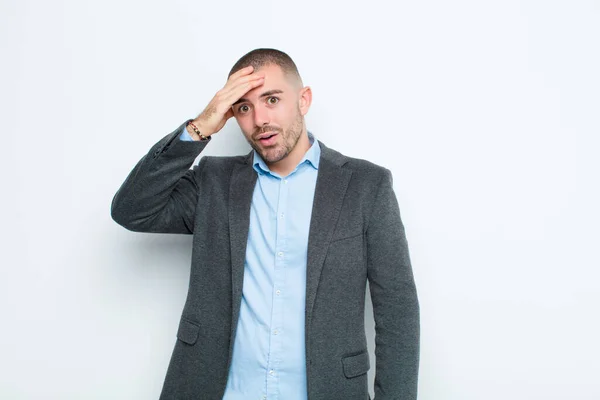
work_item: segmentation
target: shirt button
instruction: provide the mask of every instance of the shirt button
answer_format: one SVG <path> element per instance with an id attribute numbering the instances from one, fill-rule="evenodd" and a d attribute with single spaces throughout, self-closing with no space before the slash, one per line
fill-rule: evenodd
<path id="1" fill-rule="evenodd" d="M 281 257 L 283 257 L 283 252 L 278 252 L 278 256 Z"/>
<path id="2" fill-rule="evenodd" d="M 266 400 L 267 398 L 264 394 L 262 397 L 262 400 Z"/>
<path id="3" fill-rule="evenodd" d="M 281 291 L 280 290 L 276 290 L 276 294 L 279 295 L 281 294 Z"/>
<path id="4" fill-rule="evenodd" d="M 275 375 L 275 371 L 274 370 L 270 370 L 269 373 L 272 377 L 273 376 Z"/>
<path id="5" fill-rule="evenodd" d="M 286 214 L 282 213 L 280 215 L 281 218 L 284 218 L 284 215 Z"/>
<path id="6" fill-rule="evenodd" d="M 285 178 L 283 182 L 286 184 L 288 183 L 288 180 L 286 179 Z"/>
<path id="7" fill-rule="evenodd" d="M 274 330 L 273 334 L 276 335 L 278 335 L 279 331 L 278 333 L 278 330 Z"/>

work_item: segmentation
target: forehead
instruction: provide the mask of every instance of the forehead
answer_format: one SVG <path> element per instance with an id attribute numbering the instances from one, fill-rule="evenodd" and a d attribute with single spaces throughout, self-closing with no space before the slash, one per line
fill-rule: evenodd
<path id="1" fill-rule="evenodd" d="M 255 73 L 259 73 L 264 74 L 265 78 L 265 82 L 269 80 L 276 82 L 281 81 L 279 82 L 287 81 L 286 77 L 282 69 L 278 65 L 272 64 L 268 64 L 255 71 Z"/>
<path id="2" fill-rule="evenodd" d="M 262 89 L 262 91 L 269 90 L 282 90 L 287 93 L 292 93 L 297 91 L 298 87 L 295 78 L 284 72 L 278 65 L 272 64 L 267 64 L 254 72 L 264 75 L 264 84 L 247 93 L 252 94 Z"/>
<path id="3" fill-rule="evenodd" d="M 254 73 L 259 73 L 264 74 L 265 79 L 263 84 L 249 91 L 232 105 L 235 105 L 239 103 L 252 101 L 255 99 L 259 102 L 259 98 L 272 94 L 280 96 L 283 95 L 288 95 L 293 93 L 293 86 L 287 76 L 285 75 L 280 67 L 276 65 L 267 65 L 255 71 Z"/>

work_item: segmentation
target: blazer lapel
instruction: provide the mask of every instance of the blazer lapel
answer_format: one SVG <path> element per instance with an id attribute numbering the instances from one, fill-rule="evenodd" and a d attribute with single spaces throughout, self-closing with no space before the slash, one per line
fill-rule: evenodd
<path id="1" fill-rule="evenodd" d="M 345 193 L 352 174 L 350 170 L 341 168 L 345 161 L 341 154 L 327 147 L 320 140 L 321 154 L 314 197 L 308 240 L 305 323 L 307 332 L 310 327 L 311 317 L 322 269 L 329 244 L 331 240 L 342 205 Z"/>
<path id="2" fill-rule="evenodd" d="M 232 172 L 229 190 L 229 226 L 231 261 L 232 291 L 232 315 L 230 339 L 230 351 L 229 356 L 231 361 L 234 339 L 234 334 L 236 330 L 240 308 L 244 270 L 246 249 L 249 231 L 250 210 L 253 193 L 257 177 L 256 171 L 252 168 L 253 152 L 251 152 L 245 157 L 245 162 L 236 164 Z"/>

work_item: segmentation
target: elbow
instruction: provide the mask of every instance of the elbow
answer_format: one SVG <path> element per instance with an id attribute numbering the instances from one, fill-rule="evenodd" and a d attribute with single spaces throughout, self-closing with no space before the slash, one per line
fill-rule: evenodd
<path id="1" fill-rule="evenodd" d="M 110 214 L 112 219 L 118 224 L 127 229 L 131 231 L 136 231 L 131 216 L 132 214 L 130 209 L 125 202 L 120 199 L 117 193 L 114 197 L 111 204 Z"/>

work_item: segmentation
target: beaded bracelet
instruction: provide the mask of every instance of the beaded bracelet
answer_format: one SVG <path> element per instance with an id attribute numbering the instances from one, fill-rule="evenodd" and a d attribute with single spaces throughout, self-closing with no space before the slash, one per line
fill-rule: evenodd
<path id="1" fill-rule="evenodd" d="M 207 140 L 208 138 L 202 134 L 192 121 L 190 121 L 192 120 L 188 121 L 187 125 L 191 125 L 193 130 L 200 138 L 200 140 Z"/>

